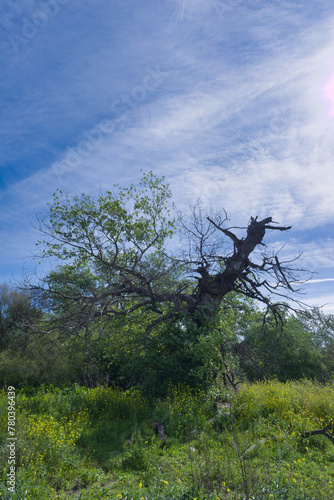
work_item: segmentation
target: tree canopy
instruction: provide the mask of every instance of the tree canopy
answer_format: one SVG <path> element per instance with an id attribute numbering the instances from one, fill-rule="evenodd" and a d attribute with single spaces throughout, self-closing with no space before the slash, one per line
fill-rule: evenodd
<path id="1" fill-rule="evenodd" d="M 313 311 L 309 316 L 291 312 L 292 306 L 286 302 L 298 288 L 303 272 L 295 267 L 295 260 L 282 260 L 280 250 L 277 254 L 266 246 L 265 238 L 268 232 L 287 231 L 292 227 L 279 225 L 270 218 L 251 217 L 245 227 L 230 227 L 226 211 L 205 210 L 198 200 L 191 209 L 189 215 L 180 215 L 175 210 L 169 185 L 151 173 L 143 175 L 139 186 L 117 187 L 95 198 L 86 194 L 71 196 L 58 189 L 46 213 L 38 217 L 37 228 L 43 236 L 38 242 L 39 259 L 50 259 L 53 265 L 48 273 L 19 292 L 3 286 L 1 292 L 0 334 L 2 343 L 0 379 L 5 379 L 9 373 L 26 383 L 77 381 L 89 386 L 105 380 L 126 387 L 138 385 L 150 391 L 166 391 L 169 383 L 186 383 L 193 387 L 236 386 L 241 378 L 256 379 L 276 376 L 282 379 L 306 376 L 326 379 L 332 371 L 333 321 Z"/>
<path id="2" fill-rule="evenodd" d="M 304 271 L 296 269 L 294 260 L 285 260 L 266 246 L 266 235 L 271 231 L 287 232 L 291 227 L 278 225 L 270 216 L 261 219 L 254 214 L 244 227 L 230 227 L 226 210 L 205 209 L 199 200 L 191 208 L 188 216 L 176 212 L 169 185 L 152 173 L 144 174 L 138 186 L 116 187 L 96 197 L 85 194 L 73 196 L 59 190 L 55 192 L 46 212 L 38 217 L 36 227 L 41 234 L 36 258 L 52 261 L 51 270 L 39 279 L 30 280 L 22 296 L 29 298 L 30 313 L 25 325 L 16 323 L 19 341 L 13 343 L 4 314 L 1 326 L 7 333 L 1 333 L 5 350 L 0 354 L 3 368 L 0 378 L 5 378 L 9 372 L 26 381 L 79 381 L 90 387 L 104 380 L 126 387 L 138 385 L 150 391 L 165 391 L 169 383 L 186 383 L 194 387 L 209 387 L 212 382 L 237 386 L 236 373 L 249 379 L 276 375 L 283 379 L 288 362 L 290 373 L 303 375 L 304 366 L 308 374 L 327 373 L 330 364 L 326 357 L 332 346 L 332 339 L 327 340 L 325 349 L 319 343 L 314 347 L 313 327 L 289 318 L 287 298 L 292 297 Z M 285 338 L 276 324 L 285 324 L 289 331 Z M 284 350 L 284 356 L 271 356 L 271 351 Z M 17 371 L 17 364 L 22 355 L 26 360 Z M 265 330 L 260 328 L 264 317 L 268 323 Z M 308 343 L 303 345 L 304 331 L 308 336 Z M 303 363 L 295 363 L 302 352 Z M 6 316 L 10 317 L 10 308 L 6 307 Z M 318 329 L 321 322 L 315 321 Z"/>
<path id="3" fill-rule="evenodd" d="M 206 213 L 197 202 L 189 218 L 175 216 L 169 186 L 153 174 L 144 174 L 139 185 L 109 191 L 95 199 L 87 194 L 71 197 L 59 190 L 55 194 L 47 215 L 39 218 L 37 227 L 44 237 L 37 243 L 42 247 L 41 258 L 56 258 L 58 263 L 53 271 L 32 287 L 39 292 L 45 310 L 58 311 L 57 320 L 66 323 L 69 333 L 93 324 L 101 327 L 117 316 L 127 317 L 138 312 L 147 319 L 147 329 L 168 320 L 178 320 L 188 314 L 199 326 L 217 313 L 224 297 L 232 292 L 260 301 L 275 315 L 279 315 L 279 306 L 286 298 L 286 293 L 293 291 L 298 272 L 287 262 L 280 261 L 277 254 L 268 252 L 263 240 L 267 231 L 288 231 L 291 226 L 278 226 L 269 216 L 261 220 L 252 216 L 246 228 L 233 228 L 244 232 L 242 238 L 226 226 L 228 219 L 225 211 Z M 188 248 L 178 249 L 175 238 L 179 230 Z M 279 297 L 278 304 L 271 300 L 273 296 Z M 261 253 L 252 258 L 260 247 Z"/>

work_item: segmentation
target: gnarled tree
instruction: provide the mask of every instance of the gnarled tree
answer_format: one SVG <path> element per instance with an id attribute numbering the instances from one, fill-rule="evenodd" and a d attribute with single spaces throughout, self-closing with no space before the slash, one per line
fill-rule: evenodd
<path id="1" fill-rule="evenodd" d="M 234 291 L 262 302 L 274 313 L 279 313 L 279 309 L 272 299 L 275 295 L 284 301 L 296 282 L 296 270 L 291 267 L 289 262 L 280 261 L 277 254 L 265 252 L 253 259 L 257 248 L 265 249 L 264 238 L 267 231 L 286 231 L 291 228 L 278 226 L 269 216 L 261 220 L 251 217 L 247 228 L 226 228 L 226 212 L 205 214 L 198 203 L 192 210 L 192 217 L 187 221 L 171 217 L 170 194 L 169 186 L 151 173 L 144 175 L 139 187 L 120 188 L 113 194 L 110 190 L 96 200 L 87 195 L 71 197 L 61 192 L 56 193 L 48 215 L 39 218 L 38 229 L 46 237 L 38 243 L 44 246 L 41 257 L 45 258 L 54 257 L 63 262 L 32 288 L 38 291 L 45 308 L 52 311 L 51 317 L 66 326 L 67 334 L 94 324 L 102 328 L 114 318 L 121 316 L 129 317 L 133 314 L 148 325 L 147 330 L 166 320 L 177 320 L 184 314 L 190 316 L 199 326 L 218 311 L 220 305 L 226 294 Z M 183 231 L 183 237 L 189 247 L 181 253 L 175 250 L 176 242 L 170 239 L 176 234 L 178 221 Z M 244 236 L 236 236 L 239 231 L 244 231 Z"/>

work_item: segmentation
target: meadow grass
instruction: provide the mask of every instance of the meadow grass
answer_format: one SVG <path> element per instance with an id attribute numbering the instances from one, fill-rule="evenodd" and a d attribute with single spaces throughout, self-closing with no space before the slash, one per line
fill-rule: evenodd
<path id="1" fill-rule="evenodd" d="M 334 498 L 334 445 L 325 435 L 303 436 L 304 432 L 329 426 L 327 431 L 334 435 L 334 386 L 317 384 L 307 381 L 282 383 L 273 381 L 264 383 L 244 384 L 231 400 L 213 402 L 204 392 L 182 387 L 170 387 L 164 399 L 152 401 L 144 397 L 139 389 L 124 390 L 100 386 L 90 390 L 76 385 L 68 389 L 41 388 L 30 394 L 26 391 L 17 392 L 16 401 L 17 436 L 16 453 L 16 494 L 8 492 L 6 478 L 8 470 L 7 425 L 7 397 L 6 388 L 0 391 L 0 447 L 1 470 L 0 499 L 22 500 L 69 499 L 87 500 L 100 499 L 126 500 L 234 500 L 247 498 L 254 500 L 319 500 Z M 152 422 L 164 423 L 167 437 L 164 444 L 152 429 Z"/>

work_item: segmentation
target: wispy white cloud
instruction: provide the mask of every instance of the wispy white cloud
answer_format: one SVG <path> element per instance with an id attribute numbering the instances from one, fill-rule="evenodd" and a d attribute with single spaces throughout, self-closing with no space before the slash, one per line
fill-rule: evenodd
<path id="1" fill-rule="evenodd" d="M 298 234 L 330 223 L 334 218 L 332 160 L 334 153 L 333 133 L 334 121 L 330 115 L 331 103 L 325 99 L 325 87 L 334 71 L 334 10 L 331 2 L 325 0 L 317 11 L 308 2 L 272 2 L 257 0 L 250 6 L 247 2 L 211 0 L 168 0 L 161 9 L 147 9 L 134 2 L 125 11 L 121 1 L 114 5 L 101 1 L 101 11 L 94 9 L 94 20 L 102 30 L 100 36 L 89 32 L 87 19 L 91 9 L 86 5 L 75 11 L 76 1 L 70 2 L 57 26 L 51 24 L 29 48 L 16 56 L 23 65 L 12 71 L 12 81 L 28 78 L 30 95 L 23 96 L 18 106 L 7 106 L 1 133 L 10 146 L 4 151 L 3 160 L 13 164 L 21 175 L 4 193 L 1 204 L 8 209 L 0 215 L 4 239 L 10 237 L 9 225 L 18 230 L 25 242 L 30 241 L 22 222 L 44 207 L 56 186 L 71 192 L 97 191 L 118 183 L 136 182 L 142 169 L 165 175 L 172 186 L 177 204 L 185 208 L 200 195 L 215 208 L 225 208 L 236 224 L 245 225 L 250 215 L 272 216 L 282 224 L 293 224 L 294 240 L 286 250 L 304 251 L 304 263 L 324 272 L 332 268 L 333 241 L 329 238 L 316 242 L 313 235 L 299 240 Z M 65 161 L 71 148 L 78 152 L 82 141 L 106 120 L 112 120 L 116 127 L 80 156 L 80 160 L 58 176 L 55 167 Z M 158 64 L 165 75 L 156 91 L 147 93 L 145 99 L 133 100 L 132 91 L 143 83 L 148 68 Z M 19 16 L 32 13 L 37 4 L 30 1 L 6 18 L 11 30 Z M 130 95 L 130 105 L 125 112 L 112 106 L 115 100 L 124 101 Z M 15 250 L 2 248 L 3 261 Z M 43 80 L 37 81 L 41 68 L 46 71 Z M 15 132 L 20 140 L 18 146 L 12 142 Z M 126 30 L 117 28 L 119 18 Z M 51 57 L 56 64 L 46 64 Z M 320 280 L 333 278 L 321 275 Z M 166 11 L 171 18 L 164 19 Z"/>
<path id="2" fill-rule="evenodd" d="M 334 281 L 334 278 L 325 278 L 323 279 L 312 279 L 307 282 L 307 284 L 320 283 L 326 282 L 330 282 Z"/>

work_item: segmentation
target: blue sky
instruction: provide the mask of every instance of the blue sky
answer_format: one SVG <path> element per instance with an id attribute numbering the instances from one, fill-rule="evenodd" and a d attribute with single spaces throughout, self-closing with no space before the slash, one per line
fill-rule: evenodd
<path id="1" fill-rule="evenodd" d="M 142 170 L 165 175 L 172 188 L 176 205 L 184 210 L 200 196 L 206 204 L 220 210 L 224 208 L 231 217 L 231 225 L 246 225 L 250 216 L 271 216 L 280 223 L 294 226 L 288 234 L 274 233 L 267 238 L 268 244 L 277 249 L 283 244 L 282 256 L 289 258 L 303 251 L 299 264 L 317 272 L 301 299 L 313 305 L 325 305 L 324 311 L 334 312 L 334 202 L 334 5 L 332 1 L 275 0 L 166 0 L 162 2 L 144 0 L 2 0 L 0 7 L 1 118 L 0 185 L 0 234 L 1 240 L 0 281 L 19 280 L 23 270 L 34 265 L 28 257 L 34 252 L 38 234 L 31 224 L 39 212 L 43 212 L 55 189 L 60 188 L 74 194 L 82 192 L 97 193 L 117 183 L 123 185 L 138 181 Z"/>

